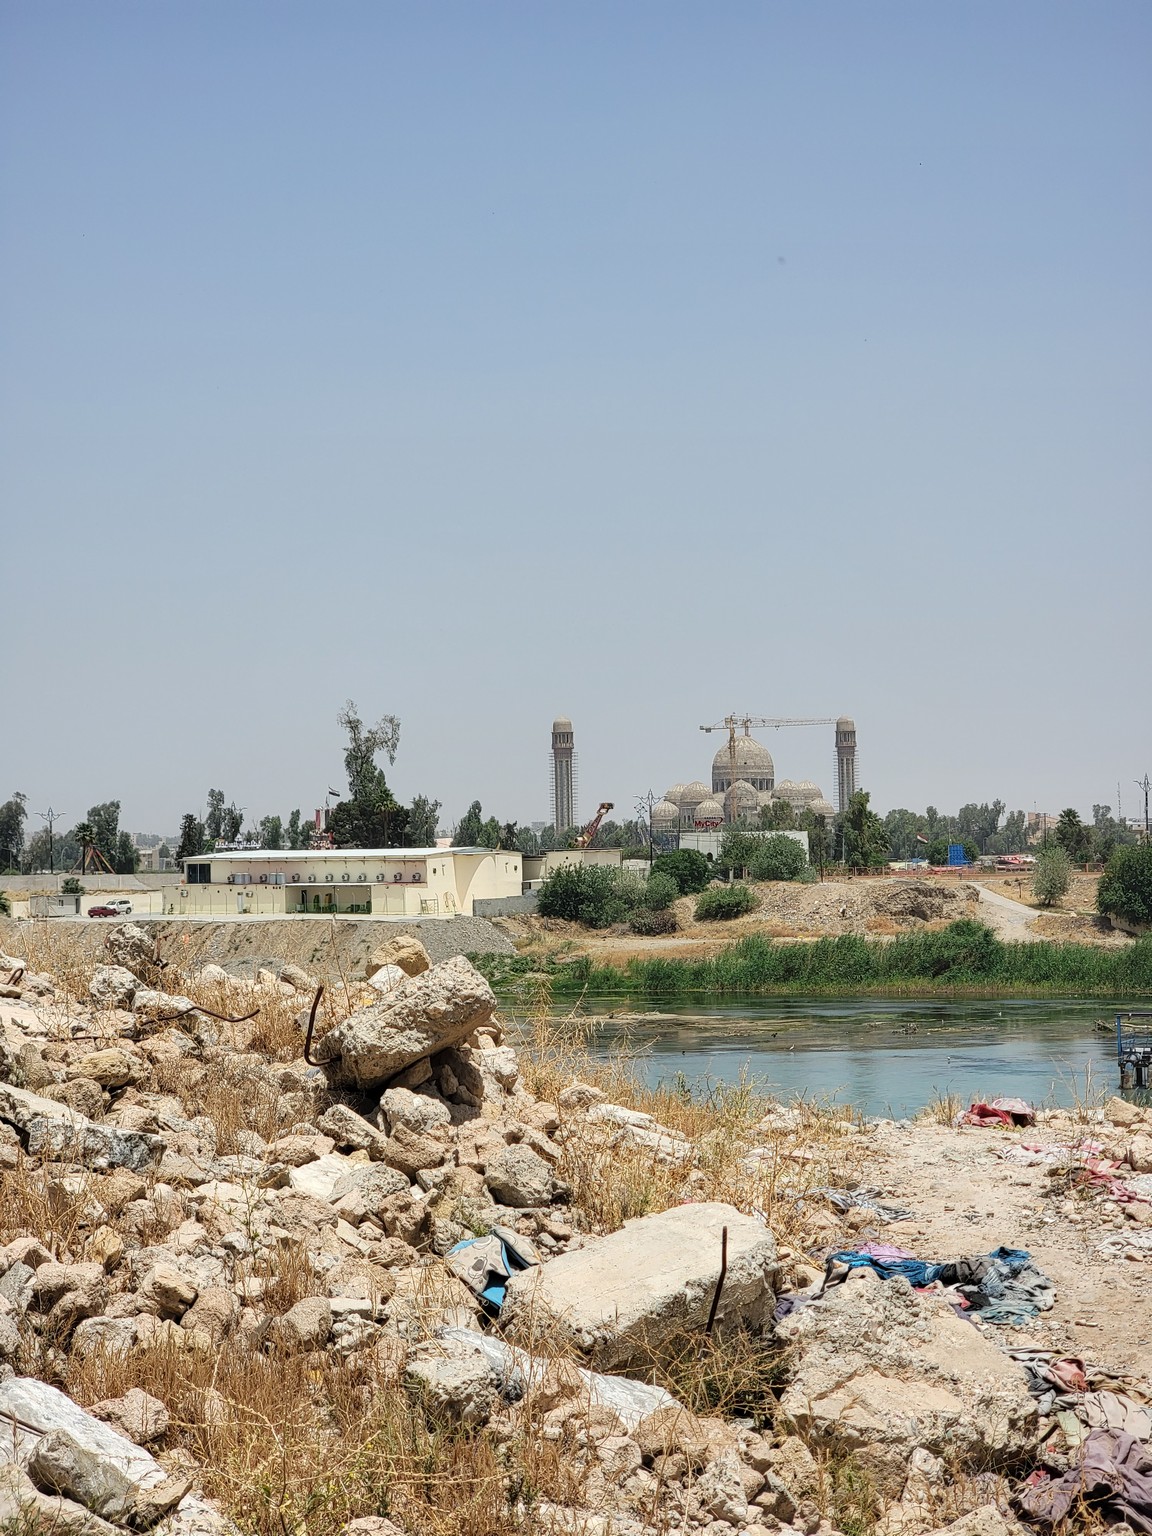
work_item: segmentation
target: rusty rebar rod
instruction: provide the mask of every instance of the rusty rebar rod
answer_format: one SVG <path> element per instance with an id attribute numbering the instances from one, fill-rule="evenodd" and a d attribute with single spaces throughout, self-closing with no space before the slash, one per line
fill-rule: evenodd
<path id="1" fill-rule="evenodd" d="M 711 1335 L 727 1273 L 728 1263 L 728 1228 L 726 1224 L 722 1229 L 721 1262 L 720 1272 L 713 1297 L 705 1330 L 707 1336 Z"/>
<path id="2" fill-rule="evenodd" d="M 306 1062 L 312 1066 L 319 1066 L 323 1064 L 313 1060 L 310 1051 L 317 1012 L 324 990 L 322 983 L 318 988 L 312 1003 L 303 1048 L 303 1055 Z"/>

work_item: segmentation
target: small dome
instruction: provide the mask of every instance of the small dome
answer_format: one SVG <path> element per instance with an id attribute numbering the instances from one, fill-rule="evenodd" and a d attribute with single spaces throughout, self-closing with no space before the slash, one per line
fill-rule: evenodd
<path id="1" fill-rule="evenodd" d="M 754 814 L 758 811 L 760 802 L 759 792 L 745 780 L 737 780 L 735 784 L 725 792 L 724 805 L 727 820 L 734 820 L 746 814 Z"/>
<path id="2" fill-rule="evenodd" d="M 812 780 L 797 781 L 795 788 L 797 796 L 802 797 L 806 804 L 815 800 L 822 798 L 822 793 L 817 785 Z"/>
<path id="3" fill-rule="evenodd" d="M 697 806 L 704 800 L 710 797 L 712 793 L 706 785 L 699 781 L 693 781 L 683 788 L 680 798 L 680 806 L 682 810 L 690 810 Z"/>
<path id="4" fill-rule="evenodd" d="M 787 779 L 776 783 L 773 793 L 775 798 L 791 800 L 796 798 L 798 787 L 794 781 Z"/>
<path id="5" fill-rule="evenodd" d="M 855 725 L 854 720 L 849 717 L 844 716 L 838 718 L 836 724 L 837 731 L 855 731 Z"/>
<path id="6" fill-rule="evenodd" d="M 679 807 L 682 795 L 686 786 L 682 783 L 677 783 L 670 788 L 666 793 L 663 800 Z"/>
<path id="7" fill-rule="evenodd" d="M 669 799 L 664 799 L 653 806 L 651 814 L 651 821 L 654 829 L 666 830 L 675 829 L 679 823 L 680 813 L 678 806 Z"/>
<path id="8" fill-rule="evenodd" d="M 553 722 L 552 728 L 554 732 L 571 732 L 573 728 L 571 719 L 562 716 L 556 718 Z"/>
<path id="9" fill-rule="evenodd" d="M 722 824 L 724 820 L 724 810 L 719 801 L 708 795 L 695 806 L 693 814 L 693 819 L 696 826 L 716 826 Z"/>
<path id="10" fill-rule="evenodd" d="M 834 806 L 826 799 L 822 797 L 810 803 L 808 808 L 816 815 L 823 817 L 831 817 L 836 814 Z"/>

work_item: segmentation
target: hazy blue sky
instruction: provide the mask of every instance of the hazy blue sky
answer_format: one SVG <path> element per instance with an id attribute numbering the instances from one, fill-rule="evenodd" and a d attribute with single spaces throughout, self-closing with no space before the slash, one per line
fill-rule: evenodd
<path id="1" fill-rule="evenodd" d="M 727 712 L 856 716 L 863 778 L 879 808 L 1001 797 L 1013 805 L 1088 809 L 1152 767 L 1149 691 L 1152 9 L 1145 0 L 868 3 L 864 0 L 399 4 L 380 0 L 4 0 L 0 7 L 0 431 L 6 718 L 0 730 L 0 798 L 16 787 L 74 821 L 91 802 L 117 795 L 131 828 L 168 830 L 216 784 L 255 814 L 312 807 L 343 780 L 336 714 L 345 698 L 404 722 L 394 787 L 527 820 L 546 815 L 549 722 L 570 713 L 581 758 L 582 810 L 706 773 L 717 740 L 696 729 Z M 773 734 L 778 777 L 812 776 L 832 792 L 830 731 Z"/>

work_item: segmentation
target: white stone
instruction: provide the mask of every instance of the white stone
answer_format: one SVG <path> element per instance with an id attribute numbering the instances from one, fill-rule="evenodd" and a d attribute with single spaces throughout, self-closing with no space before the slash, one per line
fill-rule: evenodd
<path id="1" fill-rule="evenodd" d="M 722 1228 L 728 1228 L 728 1267 L 717 1313 L 717 1326 L 741 1321 L 758 1328 L 770 1319 L 774 1305 L 775 1240 L 764 1224 L 725 1204 L 713 1202 L 678 1206 L 662 1213 L 626 1221 L 624 1228 L 584 1248 L 561 1255 L 542 1267 L 521 1272 L 510 1279 L 504 1311 L 509 1323 L 520 1316 L 538 1326 L 554 1326 L 608 1369 L 626 1366 L 644 1353 L 645 1343 L 677 1329 L 698 1329 L 706 1323 L 721 1272 Z"/>

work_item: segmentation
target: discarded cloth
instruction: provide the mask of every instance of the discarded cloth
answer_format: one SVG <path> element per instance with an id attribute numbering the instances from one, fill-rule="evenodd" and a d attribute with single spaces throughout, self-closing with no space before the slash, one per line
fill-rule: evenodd
<path id="1" fill-rule="evenodd" d="M 1152 1534 L 1152 1451 L 1129 1433 L 1103 1428 L 1091 1430 L 1079 1448 L 1077 1463 L 1057 1479 L 1039 1473 L 1017 1496 L 1018 1505 L 1032 1518 L 1053 1526 L 1062 1521 L 1080 1500 L 1098 1507 L 1109 1519 L 1126 1521 L 1133 1530 Z"/>
<path id="2" fill-rule="evenodd" d="M 1054 1306 L 1056 1290 L 1050 1279 L 1034 1266 L 1029 1252 L 1002 1247 L 990 1253 L 937 1263 L 926 1262 L 900 1249 L 888 1254 L 881 1245 L 870 1244 L 859 1249 L 835 1252 L 826 1261 L 826 1285 L 839 1283 L 852 1268 L 869 1267 L 883 1279 L 903 1276 L 915 1289 L 925 1289 L 937 1283 L 954 1293 L 947 1298 L 954 1304 L 961 1301 L 982 1321 L 1010 1327 L 1026 1326 L 1036 1315 Z"/>
<path id="3" fill-rule="evenodd" d="M 481 1299 L 497 1311 L 503 1306 L 507 1282 L 513 1273 L 540 1263 L 539 1256 L 530 1240 L 497 1225 L 488 1236 L 463 1240 L 450 1249 L 446 1257 L 446 1262 L 451 1271 Z"/>
<path id="4" fill-rule="evenodd" d="M 1090 1429 L 1105 1428 L 1126 1433 L 1143 1442 L 1152 1440 L 1152 1411 L 1136 1403 L 1125 1395 L 1107 1391 L 1087 1392 L 1077 1406 L 1077 1412 Z"/>
<path id="5" fill-rule="evenodd" d="M 976 1102 L 971 1104 L 970 1108 L 959 1117 L 959 1123 L 994 1129 L 999 1126 L 1016 1127 L 1029 1126 L 1035 1124 L 1035 1114 L 1032 1108 L 1021 1099 L 999 1098 L 990 1103 Z"/>
<path id="6" fill-rule="evenodd" d="M 898 1276 L 907 1279 L 914 1288 L 928 1287 L 939 1277 L 944 1265 L 930 1263 L 914 1258 L 878 1258 L 862 1250 L 834 1252 L 826 1261 L 826 1273 L 834 1284 L 835 1266 L 842 1265 L 851 1268 L 870 1267 L 883 1279 L 890 1279 Z"/>
<path id="7" fill-rule="evenodd" d="M 1103 1153 L 1103 1144 L 1097 1141 L 1083 1140 L 1075 1144 L 1056 1142 L 1047 1143 L 1034 1141 L 1010 1144 L 999 1147 L 996 1153 L 1001 1159 L 1024 1166 L 1052 1166 L 1062 1163 L 1073 1163 L 1084 1157 L 1096 1157 Z"/>
<path id="8" fill-rule="evenodd" d="M 875 1187 L 863 1187 L 853 1190 L 826 1188 L 817 1190 L 813 1193 L 826 1197 L 835 1209 L 842 1214 L 854 1208 L 874 1210 L 885 1222 L 894 1222 L 912 1219 L 914 1212 L 910 1209 L 897 1204 L 885 1202 L 880 1199 L 880 1190 Z"/>

